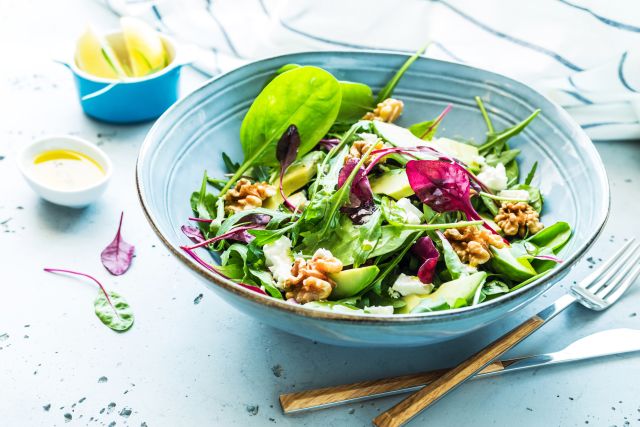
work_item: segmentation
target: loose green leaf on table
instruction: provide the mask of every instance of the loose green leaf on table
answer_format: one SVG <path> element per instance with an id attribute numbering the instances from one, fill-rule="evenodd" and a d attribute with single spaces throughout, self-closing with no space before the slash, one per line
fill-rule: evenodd
<path id="1" fill-rule="evenodd" d="M 134 317 L 132 310 L 126 300 L 119 294 L 113 291 L 108 292 L 108 298 L 106 293 L 101 290 L 94 301 L 94 307 L 96 316 L 107 326 L 112 329 L 119 332 L 123 332 L 129 329 L 133 325 Z"/>
<path id="2" fill-rule="evenodd" d="M 134 315 L 129 305 L 123 297 L 117 293 L 112 291 L 108 292 L 100 282 L 94 277 L 88 274 L 65 269 L 48 268 L 44 268 L 44 272 L 69 274 L 88 278 L 98 285 L 100 291 L 94 302 L 94 308 L 96 316 L 100 319 L 103 324 L 116 331 L 123 332 L 131 328 L 134 321 Z"/>

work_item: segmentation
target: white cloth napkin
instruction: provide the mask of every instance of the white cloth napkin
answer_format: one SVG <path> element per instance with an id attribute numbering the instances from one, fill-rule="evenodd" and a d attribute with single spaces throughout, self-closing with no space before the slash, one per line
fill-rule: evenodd
<path id="1" fill-rule="evenodd" d="M 500 73 L 527 83 L 564 107 L 594 140 L 640 139 L 640 3 L 636 0 L 491 0 L 475 1 L 453 0 L 129 0 L 102 0 L 114 13 L 140 17 L 190 47 L 196 58 L 194 66 L 204 73 L 213 76 L 253 60 L 275 55 L 300 51 L 348 49 L 378 49 L 411 53 L 431 41 L 425 56 L 470 65 Z"/>

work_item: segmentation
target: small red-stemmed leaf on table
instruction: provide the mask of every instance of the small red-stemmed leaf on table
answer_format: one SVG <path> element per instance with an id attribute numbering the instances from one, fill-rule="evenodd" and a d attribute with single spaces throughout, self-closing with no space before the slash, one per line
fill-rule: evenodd
<path id="1" fill-rule="evenodd" d="M 440 255 L 431 238 L 427 237 L 420 237 L 411 248 L 412 253 L 420 260 L 421 264 L 418 270 L 418 277 L 422 283 L 428 284 L 433 283 L 437 263 Z"/>
<path id="2" fill-rule="evenodd" d="M 131 264 L 135 248 L 135 247 L 122 239 L 121 232 L 123 217 L 123 213 L 121 213 L 119 225 L 115 238 L 101 253 L 101 259 L 104 266 L 112 275 L 122 275 L 128 270 Z"/>
<path id="3" fill-rule="evenodd" d="M 283 185 L 283 178 L 285 173 L 288 168 L 296 159 L 301 142 L 297 127 L 294 125 L 290 125 L 278 141 L 276 149 L 276 157 L 280 164 L 279 189 L 284 204 L 291 212 L 296 211 L 296 207 L 288 200 L 284 192 Z"/>
<path id="4" fill-rule="evenodd" d="M 97 317 L 108 327 L 118 332 L 124 332 L 132 327 L 134 320 L 134 315 L 129 305 L 121 295 L 113 291 L 108 292 L 100 282 L 94 277 L 88 274 L 80 272 L 65 269 L 49 268 L 44 268 L 44 272 L 55 273 L 61 273 L 81 276 L 90 279 L 99 286 L 100 290 L 94 302 L 94 310 Z"/>

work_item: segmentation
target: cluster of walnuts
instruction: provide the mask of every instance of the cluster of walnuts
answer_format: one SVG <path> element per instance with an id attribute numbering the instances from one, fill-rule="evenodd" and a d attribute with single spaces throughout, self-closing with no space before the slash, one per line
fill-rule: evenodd
<path id="1" fill-rule="evenodd" d="M 475 267 L 489 261 L 491 257 L 489 246 L 501 248 L 506 245 L 502 238 L 486 229 L 472 226 L 462 228 L 445 230 L 444 234 L 461 260 L 463 262 Z M 523 237 L 534 234 L 543 229 L 544 225 L 539 220 L 539 215 L 527 202 L 504 202 L 494 220 L 506 236 L 516 236 Z"/>
<path id="2" fill-rule="evenodd" d="M 342 262 L 333 256 L 330 251 L 323 249 L 318 249 L 310 260 L 306 260 L 300 257 L 295 259 L 291 272 L 291 276 L 284 283 L 285 295 L 287 299 L 292 298 L 302 304 L 315 301 L 328 299 L 335 286 L 335 282 L 328 277 L 328 274 L 340 272 L 343 267 Z"/>
<path id="3" fill-rule="evenodd" d="M 376 120 L 383 121 L 388 123 L 392 123 L 399 118 L 403 111 L 404 105 L 402 101 L 391 98 L 387 98 L 382 102 L 377 104 L 376 108 L 372 112 L 368 112 L 362 119 L 369 120 Z"/>
<path id="4" fill-rule="evenodd" d="M 225 210 L 229 213 L 235 213 L 240 211 L 254 209 L 262 206 L 263 201 L 276 194 L 276 188 L 265 182 L 260 182 L 252 183 L 246 178 L 239 179 L 234 188 L 230 189 L 224 196 Z"/>

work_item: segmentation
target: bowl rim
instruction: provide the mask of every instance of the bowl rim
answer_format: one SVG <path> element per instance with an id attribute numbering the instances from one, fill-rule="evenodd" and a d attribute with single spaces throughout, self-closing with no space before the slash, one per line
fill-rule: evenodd
<path id="1" fill-rule="evenodd" d="M 113 172 L 113 164 L 107 153 L 95 144 L 88 140 L 74 135 L 52 134 L 37 139 L 22 147 L 16 158 L 19 170 L 26 179 L 49 191 L 62 195 L 77 194 L 94 191 L 104 185 L 111 179 Z M 64 190 L 53 187 L 41 181 L 37 180 L 29 170 L 26 164 L 34 158 L 28 158 L 28 153 L 35 149 L 37 153 L 42 153 L 44 150 L 38 147 L 51 141 L 60 141 L 60 146 L 67 149 L 77 151 L 91 158 L 98 157 L 96 160 L 100 163 L 104 170 L 104 175 L 101 180 L 88 186 L 70 190 Z M 76 143 L 82 148 L 69 145 L 69 141 Z"/>
<path id="2" fill-rule="evenodd" d="M 453 309 L 423 313 L 382 315 L 378 314 L 351 314 L 307 308 L 252 291 L 199 265 L 165 237 L 158 226 L 158 222 L 146 202 L 145 189 L 141 179 L 143 162 L 163 118 L 179 108 L 191 97 L 204 90 L 211 84 L 232 74 L 256 65 L 269 62 L 280 63 L 292 62 L 315 55 L 377 55 L 407 58 L 410 54 L 379 50 L 324 50 L 322 51 L 305 51 L 275 56 L 251 62 L 205 81 L 202 85 L 170 107 L 154 124 L 147 134 L 140 148 L 136 163 L 136 188 L 143 211 L 153 230 L 163 243 L 178 259 L 195 273 L 210 282 L 253 303 L 262 305 L 305 317 L 345 323 L 374 324 L 378 325 L 387 324 L 421 323 L 441 321 L 472 316 L 509 302 L 558 276 L 562 277 L 593 245 L 602 232 L 610 214 L 611 201 L 609 180 L 602 160 L 592 141 L 580 126 L 557 104 L 528 85 L 501 74 L 471 66 L 420 56 L 417 61 L 428 60 L 489 74 L 506 80 L 510 83 L 527 89 L 542 97 L 553 106 L 563 122 L 568 122 L 587 142 L 588 155 L 595 161 L 598 169 L 594 171 L 607 191 L 602 198 L 603 203 L 600 207 L 600 222 L 584 243 L 573 255 L 541 277 L 515 291 L 478 305 Z"/>

